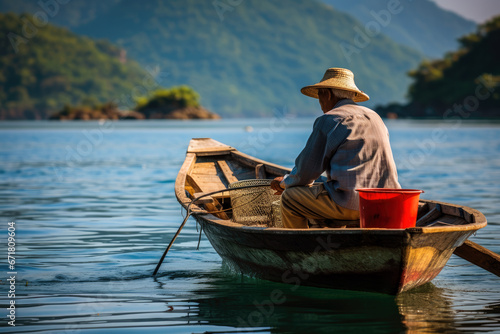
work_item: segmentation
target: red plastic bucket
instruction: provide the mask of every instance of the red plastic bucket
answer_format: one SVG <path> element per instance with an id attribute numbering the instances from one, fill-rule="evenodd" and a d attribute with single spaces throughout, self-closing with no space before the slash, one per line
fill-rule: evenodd
<path id="1" fill-rule="evenodd" d="M 409 189 L 373 188 L 363 188 L 355 190 L 359 192 L 360 214 L 360 228 L 376 228 L 399 229 L 403 229 L 415 226 L 418 208 L 419 197 L 423 190 Z"/>

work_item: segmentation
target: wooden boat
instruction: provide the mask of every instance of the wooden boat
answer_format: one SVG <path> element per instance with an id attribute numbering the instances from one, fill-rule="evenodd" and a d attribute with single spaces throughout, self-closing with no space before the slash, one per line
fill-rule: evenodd
<path id="1" fill-rule="evenodd" d="M 484 215 L 478 211 L 468 207 L 427 200 L 420 200 L 416 227 L 403 229 L 327 228 L 290 229 L 262 226 L 248 226 L 231 221 L 231 211 L 220 211 L 231 209 L 230 197 L 227 191 L 209 197 L 190 206 L 194 217 L 201 225 L 204 232 L 217 253 L 232 267 L 244 274 L 267 280 L 291 284 L 340 289 L 356 290 L 395 294 L 417 287 L 430 281 L 438 275 L 456 248 L 462 245 L 471 234 L 487 225 Z M 177 199 L 185 209 L 201 193 L 206 193 L 227 188 L 230 183 L 240 180 L 263 178 L 271 179 L 289 173 L 289 169 L 244 154 L 232 147 L 208 138 L 191 139 L 184 163 L 176 179 L 175 190 Z"/>

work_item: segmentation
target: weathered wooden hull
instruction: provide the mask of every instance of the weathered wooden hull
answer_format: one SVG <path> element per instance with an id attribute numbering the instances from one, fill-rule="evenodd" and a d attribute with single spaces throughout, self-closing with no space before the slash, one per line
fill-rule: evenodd
<path id="1" fill-rule="evenodd" d="M 455 249 L 468 238 L 474 231 L 426 233 L 414 233 L 404 230 L 385 230 L 343 229 L 339 230 L 323 229 L 305 231 L 299 234 L 294 231 L 245 227 L 241 228 L 228 226 L 209 220 L 198 219 L 207 237 L 218 254 L 234 268 L 247 275 L 282 283 L 340 289 L 368 291 L 395 294 L 429 282 L 439 274 Z"/>
<path id="2" fill-rule="evenodd" d="M 336 228 L 292 229 L 246 226 L 232 222 L 227 216 L 206 212 L 215 210 L 215 204 L 196 207 L 193 215 L 201 225 L 205 234 L 218 254 L 234 269 L 244 274 L 272 281 L 290 284 L 339 289 L 356 290 L 396 294 L 429 282 L 439 274 L 454 251 L 476 230 L 486 226 L 486 220 L 480 212 L 470 208 L 432 201 L 420 201 L 420 217 L 429 212 L 426 225 L 402 230 L 390 229 Z M 176 194 L 180 203 L 186 207 L 195 191 L 206 191 L 219 189 L 229 182 L 232 177 L 236 179 L 249 178 L 253 167 L 263 165 L 269 178 L 285 173 L 286 169 L 246 156 L 224 144 L 216 145 L 211 141 L 211 148 L 207 149 L 200 145 L 190 150 L 176 182 Z M 210 183 L 202 183 L 209 179 L 216 183 L 215 189 L 209 189 Z M 196 169 L 197 157 L 200 164 L 204 169 Z M 228 176 L 228 165 L 234 173 Z M 217 181 L 217 177 L 224 177 L 228 180 Z M 221 159 L 229 163 L 222 164 Z M 262 172 L 256 168 L 255 173 Z"/>

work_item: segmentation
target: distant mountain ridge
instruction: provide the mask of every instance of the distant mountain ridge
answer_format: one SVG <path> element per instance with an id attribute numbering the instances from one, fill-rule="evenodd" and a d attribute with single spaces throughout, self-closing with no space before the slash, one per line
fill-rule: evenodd
<path id="1" fill-rule="evenodd" d="M 346 67 L 353 70 L 357 85 L 372 97 L 367 106 L 403 100 L 410 80 L 405 74 L 418 65 L 423 55 L 388 38 L 383 32 L 363 37 L 364 44 L 353 49 L 346 49 L 346 45 L 353 45 L 361 34 L 352 27 L 364 27 L 355 18 L 318 1 L 292 0 L 278 0 L 266 2 L 251 0 L 239 2 L 191 0 L 179 1 L 154 1 L 116 0 L 104 2 L 97 0 L 73 0 L 64 5 L 58 3 L 57 13 L 48 16 L 51 23 L 63 25 L 80 34 L 100 39 L 106 39 L 126 50 L 127 56 L 138 61 L 143 67 L 156 68 L 164 77 L 163 86 L 188 84 L 201 94 L 203 105 L 225 117 L 248 116 L 271 116 L 273 108 L 286 108 L 296 114 L 305 115 L 318 113 L 317 101 L 300 95 L 301 86 L 317 82 L 328 67 Z M 38 1 L 16 1 L 0 0 L 0 9 L 36 13 L 44 10 Z"/>
<path id="2" fill-rule="evenodd" d="M 303 115 L 317 113 L 317 101 L 302 96 L 299 91 L 302 86 L 319 81 L 327 67 L 349 67 L 355 72 L 357 84 L 375 100 L 384 101 L 402 100 L 409 81 L 405 74 L 420 61 L 421 55 L 406 47 L 400 46 L 383 35 L 373 37 L 368 45 L 348 60 L 339 42 L 355 40 L 356 34 L 351 28 L 356 23 L 354 19 L 317 1 L 289 0 L 277 0 L 270 2 L 247 0 L 220 15 L 212 1 L 187 0 L 182 2 L 155 0 L 141 3 L 133 0 L 122 0 L 115 10 L 109 10 L 92 21 L 73 30 L 97 38 L 106 38 L 125 48 L 133 58 L 144 64 L 156 65 L 169 73 L 171 85 L 188 84 L 201 94 L 203 105 L 224 116 L 256 116 L 271 115 L 273 109 L 286 107 L 294 113 Z"/>
<path id="3" fill-rule="evenodd" d="M 458 38 L 475 30 L 477 26 L 474 22 L 464 18 L 454 13 L 441 8 L 431 0 L 387 0 L 383 1 L 377 0 L 320 0 L 336 9 L 350 14 L 356 18 L 364 25 L 376 22 L 381 25 L 381 32 L 400 44 L 405 45 L 423 53 L 429 58 L 440 58 L 447 52 L 455 50 L 459 45 Z"/>

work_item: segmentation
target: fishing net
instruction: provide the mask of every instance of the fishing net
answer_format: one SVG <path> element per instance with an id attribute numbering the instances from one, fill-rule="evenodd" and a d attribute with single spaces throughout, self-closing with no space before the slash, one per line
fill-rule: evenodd
<path id="1" fill-rule="evenodd" d="M 232 219 L 236 222 L 245 225 L 266 225 L 272 227 L 277 227 L 276 222 L 281 220 L 281 210 L 276 208 L 280 202 L 280 195 L 274 195 L 275 191 L 271 189 L 270 184 L 272 180 L 266 179 L 250 179 L 235 182 L 230 184 L 228 188 L 233 188 L 245 186 L 254 186 L 256 187 L 235 190 L 230 192 L 231 203 L 233 215 Z"/>
<path id="2" fill-rule="evenodd" d="M 271 204 L 273 219 L 269 226 L 272 227 L 283 227 L 281 216 L 281 196 L 279 199 L 271 203 Z"/>

